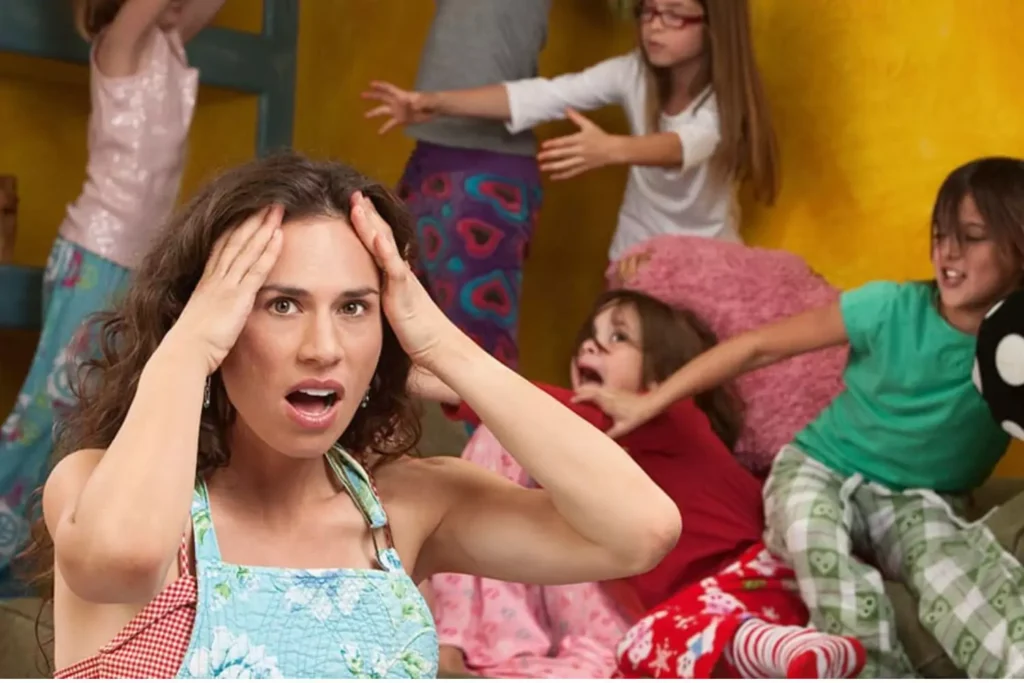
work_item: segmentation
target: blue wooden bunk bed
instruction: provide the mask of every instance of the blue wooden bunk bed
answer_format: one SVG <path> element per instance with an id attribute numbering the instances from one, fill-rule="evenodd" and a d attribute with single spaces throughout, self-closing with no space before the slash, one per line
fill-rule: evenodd
<path id="1" fill-rule="evenodd" d="M 190 62 L 200 70 L 201 81 L 206 84 L 253 94 L 258 97 L 258 114 L 255 147 L 257 154 L 290 145 L 292 138 L 298 18 L 298 0 L 263 0 L 263 26 L 260 34 L 214 27 L 207 28 L 187 45 Z M 0 0 L 0 52 L 13 52 L 35 57 L 87 64 L 88 47 L 75 32 L 68 3 L 51 0 Z M 38 330 L 41 322 L 42 269 L 15 265 L 0 265 L 0 329 Z"/>

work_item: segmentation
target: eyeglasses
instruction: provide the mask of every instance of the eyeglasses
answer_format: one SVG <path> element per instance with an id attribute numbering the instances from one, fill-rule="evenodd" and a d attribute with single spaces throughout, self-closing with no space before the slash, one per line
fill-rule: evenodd
<path id="1" fill-rule="evenodd" d="M 660 18 L 664 27 L 670 29 L 681 29 L 693 25 L 700 25 L 706 22 L 706 15 L 682 15 L 670 10 L 660 10 L 654 7 L 648 6 L 642 3 L 638 3 L 635 8 L 635 18 L 642 23 L 652 23 L 656 18 Z"/>

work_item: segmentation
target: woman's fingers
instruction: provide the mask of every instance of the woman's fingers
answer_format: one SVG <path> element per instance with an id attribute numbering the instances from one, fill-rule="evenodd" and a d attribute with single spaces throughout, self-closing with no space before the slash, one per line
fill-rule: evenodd
<path id="1" fill-rule="evenodd" d="M 237 226 L 229 231 L 226 242 L 218 260 L 217 266 L 214 273 L 223 277 L 234 268 L 239 256 L 252 237 L 263 225 L 272 208 L 268 206 L 254 213 Z"/>
<path id="2" fill-rule="evenodd" d="M 279 206 L 272 206 L 266 213 L 257 229 L 252 233 L 227 272 L 227 276 L 231 282 L 242 282 L 261 258 L 276 233 L 280 228 L 284 210 Z"/>
<path id="3" fill-rule="evenodd" d="M 367 209 L 362 193 L 354 192 L 350 200 L 350 221 L 354 230 L 366 249 L 371 253 L 377 263 L 378 267 L 384 267 L 379 254 L 379 248 L 376 243 L 378 235 L 378 228 Z"/>
<path id="4" fill-rule="evenodd" d="M 404 277 L 408 270 L 408 265 L 399 251 L 390 226 L 379 214 L 371 201 L 360 192 L 355 192 L 351 199 L 352 208 L 351 222 L 358 236 L 374 258 L 378 266 L 383 269 L 389 279 L 398 279 Z"/>
<path id="5" fill-rule="evenodd" d="M 212 250 L 204 272 L 210 276 L 215 274 L 224 275 L 247 239 L 262 223 L 269 206 L 254 213 L 236 226 L 228 230 L 217 239 Z"/>
<path id="6" fill-rule="evenodd" d="M 371 199 L 361 192 L 357 192 L 354 196 L 359 203 L 364 207 L 367 218 L 373 228 L 385 236 L 389 240 L 394 244 L 394 235 L 391 226 L 383 218 L 379 213 Z"/>
<path id="7" fill-rule="evenodd" d="M 279 255 L 283 244 L 283 233 L 281 227 L 276 227 L 272 231 L 268 240 L 259 256 L 243 277 L 241 284 L 250 290 L 248 294 L 253 298 L 265 282 Z"/>

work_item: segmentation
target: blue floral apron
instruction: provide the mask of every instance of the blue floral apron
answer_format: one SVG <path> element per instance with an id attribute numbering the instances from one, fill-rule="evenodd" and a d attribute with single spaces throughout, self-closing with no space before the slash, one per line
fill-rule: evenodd
<path id="1" fill-rule="evenodd" d="M 438 640 L 432 616 L 416 585 L 405 571 L 394 547 L 377 548 L 378 569 L 296 569 L 233 565 L 222 561 L 211 517 L 207 488 L 201 480 L 196 489 L 192 509 L 198 591 L 195 625 L 179 676 L 185 678 L 435 678 L 438 664 Z M 367 473 L 355 460 L 338 448 L 326 456 L 331 468 L 363 514 L 373 533 L 387 529 L 387 517 Z"/>

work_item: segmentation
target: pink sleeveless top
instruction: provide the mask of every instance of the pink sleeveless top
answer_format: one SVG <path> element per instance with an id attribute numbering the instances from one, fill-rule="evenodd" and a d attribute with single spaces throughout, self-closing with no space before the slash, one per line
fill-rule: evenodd
<path id="1" fill-rule="evenodd" d="M 153 235 L 166 221 L 174 208 L 184 164 L 185 145 L 194 110 L 198 86 L 198 71 L 189 67 L 179 33 L 154 30 L 136 75 L 115 78 L 104 76 L 95 65 L 95 45 L 90 60 L 91 113 L 88 136 L 89 155 L 86 181 L 81 195 L 70 205 L 60 231 L 62 237 L 126 268 L 134 268 L 147 249 Z"/>

